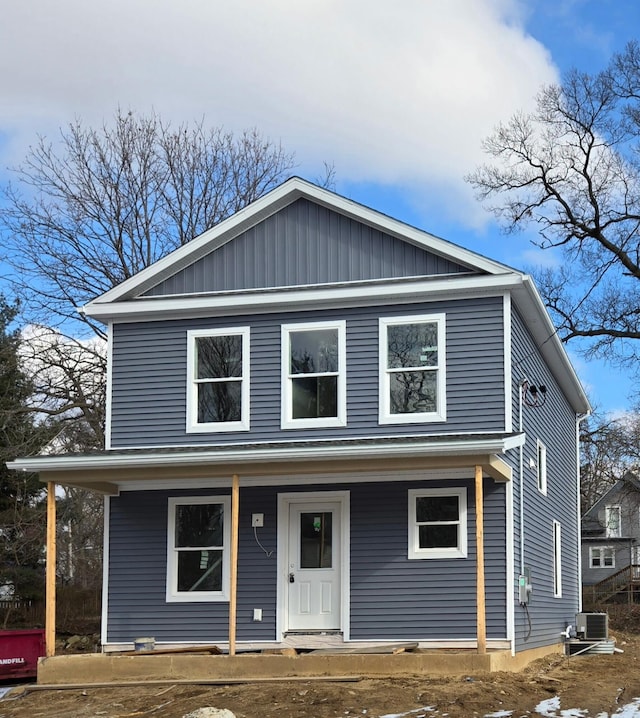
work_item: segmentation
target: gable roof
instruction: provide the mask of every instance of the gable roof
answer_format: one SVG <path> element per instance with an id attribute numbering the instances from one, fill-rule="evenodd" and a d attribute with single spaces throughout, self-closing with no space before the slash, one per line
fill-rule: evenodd
<path id="1" fill-rule="evenodd" d="M 293 177 L 235 214 L 102 295 L 87 303 L 80 311 L 102 321 L 128 321 L 240 314 L 248 312 L 264 312 L 288 309 L 292 306 L 322 308 L 343 308 L 349 303 L 376 305 L 416 301 L 415 297 L 448 298 L 485 295 L 496 296 L 510 294 L 533 338 L 562 387 L 576 413 L 590 413 L 590 404 L 561 343 L 549 315 L 531 278 L 526 274 L 409 225 L 297 177 Z M 301 199 L 313 203 L 397 240 L 407 243 L 452 264 L 452 274 L 405 276 L 321 284 L 254 288 L 154 296 L 153 289 L 233 240 Z"/>
<path id="2" fill-rule="evenodd" d="M 513 269 L 466 249 L 411 226 L 297 177 L 293 177 L 243 209 L 87 304 L 82 310 L 93 317 L 92 310 L 99 305 L 136 298 L 227 243 L 237 236 L 302 198 L 337 212 L 343 216 L 365 224 L 386 234 L 393 236 L 454 263 L 476 271 L 493 275 L 513 273 Z"/>
<path id="3" fill-rule="evenodd" d="M 597 520 L 597 516 L 599 512 L 603 507 L 608 505 L 624 489 L 631 489 L 640 492 L 640 479 L 633 473 L 628 470 L 621 479 L 617 480 L 583 515 L 583 521 L 588 521 L 593 519 Z"/>

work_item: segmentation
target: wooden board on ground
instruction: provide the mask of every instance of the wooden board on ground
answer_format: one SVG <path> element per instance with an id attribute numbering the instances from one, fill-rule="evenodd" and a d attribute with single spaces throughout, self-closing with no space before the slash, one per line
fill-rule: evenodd
<path id="1" fill-rule="evenodd" d="M 155 648 L 151 650 L 131 651 L 125 651 L 118 654 L 120 655 L 144 655 L 177 654 L 183 654 L 202 653 L 218 655 L 222 654 L 223 652 L 217 645 L 204 645 L 202 646 L 179 647 L 169 648 Z"/>
<path id="2" fill-rule="evenodd" d="M 395 654 L 414 651 L 418 648 L 418 642 L 411 643 L 383 644 L 375 646 L 359 647 L 350 647 L 346 646 L 313 650 L 311 654 L 335 655 L 344 654 Z"/>

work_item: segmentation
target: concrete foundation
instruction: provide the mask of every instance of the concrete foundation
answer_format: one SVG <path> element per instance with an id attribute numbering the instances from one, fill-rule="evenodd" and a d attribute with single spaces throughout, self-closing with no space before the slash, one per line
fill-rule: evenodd
<path id="1" fill-rule="evenodd" d="M 317 654 L 281 655 L 246 654 L 233 656 L 223 655 L 144 654 L 136 655 L 95 654 L 58 656 L 39 659 L 37 684 L 57 685 L 163 681 L 185 681 L 196 682 L 265 680 L 271 678 L 357 677 L 456 676 L 498 671 L 518 671 L 531 661 L 548 654 L 562 652 L 563 646 L 556 645 L 520 653 L 513 657 L 509 651 L 493 651 L 482 655 L 474 652 L 414 652 L 395 655 L 368 654 L 322 655 Z"/>

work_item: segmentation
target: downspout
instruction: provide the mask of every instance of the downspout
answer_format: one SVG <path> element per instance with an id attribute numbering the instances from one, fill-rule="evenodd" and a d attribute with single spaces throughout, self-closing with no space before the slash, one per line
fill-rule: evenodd
<path id="1" fill-rule="evenodd" d="M 519 524 L 520 574 L 524 574 L 524 478 L 523 474 L 524 470 L 524 442 L 519 446 L 519 478 L 520 482 L 519 493 Z M 523 431 L 523 387 L 526 380 L 522 379 L 518 385 L 518 430 L 521 435 Z"/>
<path id="2" fill-rule="evenodd" d="M 582 587 L 582 551 L 581 496 L 580 454 L 580 439 L 579 435 L 580 429 L 580 423 L 590 415 L 588 412 L 583 414 L 576 414 L 576 482 L 577 524 L 577 552 L 578 564 L 577 568 L 578 588 L 578 612 L 582 611 L 583 604 Z"/>

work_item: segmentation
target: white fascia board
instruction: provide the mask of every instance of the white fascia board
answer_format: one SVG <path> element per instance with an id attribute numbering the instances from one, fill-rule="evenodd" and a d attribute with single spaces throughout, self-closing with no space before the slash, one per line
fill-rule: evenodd
<path id="1" fill-rule="evenodd" d="M 450 440 L 444 437 L 438 442 L 430 441 L 394 445 L 389 443 L 343 446 L 338 443 L 312 447 L 305 446 L 281 448 L 271 448 L 247 450 L 240 447 L 222 451 L 192 451 L 172 453 L 151 452 L 142 454 L 118 454 L 74 457 L 70 456 L 48 456 L 17 459 L 6 464 L 9 469 L 28 472 L 139 468 L 159 466 L 170 466 L 233 463 L 237 465 L 260 462 L 281 462 L 305 460 L 340 459 L 362 459 L 384 457 L 397 457 L 498 454 L 523 444 L 525 438 L 523 434 L 506 438 L 500 437 L 489 439 Z"/>
<path id="2" fill-rule="evenodd" d="M 591 405 L 564 347 L 558 336 L 557 328 L 555 327 L 532 278 L 527 275 L 522 275 L 522 282 L 513 292 L 514 302 L 521 313 L 525 324 L 529 330 L 546 361 L 577 414 L 591 414 Z M 520 378 L 515 376 L 515 381 Z"/>
<path id="3" fill-rule="evenodd" d="M 377 228 L 386 233 L 473 269 L 491 274 L 502 274 L 513 269 L 362 205 L 310 183 L 298 177 L 294 177 L 218 224 L 89 303 L 82 308 L 89 316 L 96 316 L 91 313 L 94 304 L 103 304 L 131 298 L 140 294 L 221 246 L 246 230 L 300 198 L 306 198 L 350 218 Z"/>
<path id="4" fill-rule="evenodd" d="M 207 316 L 269 312 L 278 310 L 343 308 L 347 306 L 371 306 L 388 304 L 392 301 L 405 302 L 431 301 L 444 298 L 452 299 L 475 295 L 501 295 L 504 291 L 518 287 L 522 284 L 522 274 L 514 272 L 509 274 L 472 276 L 466 275 L 448 275 L 442 278 L 430 279 L 421 278 L 414 280 L 287 288 L 258 291 L 249 291 L 199 295 L 144 298 L 106 304 L 93 303 L 84 307 L 84 312 L 95 319 L 125 321 L 158 320 Z"/>

